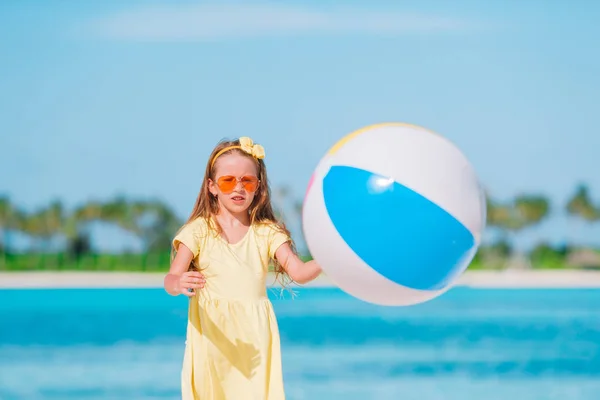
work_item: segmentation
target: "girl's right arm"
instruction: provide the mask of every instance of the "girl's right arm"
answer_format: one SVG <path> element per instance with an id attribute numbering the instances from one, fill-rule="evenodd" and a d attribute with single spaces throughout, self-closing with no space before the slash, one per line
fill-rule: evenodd
<path id="1" fill-rule="evenodd" d="M 195 289 L 200 289 L 204 287 L 205 279 L 201 273 L 196 271 L 188 271 L 189 266 L 194 256 L 190 249 L 183 244 L 179 244 L 177 253 L 171 265 L 168 273 L 164 279 L 164 287 L 167 293 L 174 296 L 181 294 L 190 297 L 195 294 Z"/>

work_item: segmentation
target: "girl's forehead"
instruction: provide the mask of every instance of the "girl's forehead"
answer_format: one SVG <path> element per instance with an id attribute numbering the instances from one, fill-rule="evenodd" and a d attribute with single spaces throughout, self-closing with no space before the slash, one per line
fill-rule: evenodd
<path id="1" fill-rule="evenodd" d="M 215 174 L 220 176 L 225 175 L 235 175 L 235 176 L 247 174 L 257 174 L 257 166 L 255 162 L 248 157 L 235 153 L 231 153 L 219 157 L 215 164 L 216 168 Z"/>

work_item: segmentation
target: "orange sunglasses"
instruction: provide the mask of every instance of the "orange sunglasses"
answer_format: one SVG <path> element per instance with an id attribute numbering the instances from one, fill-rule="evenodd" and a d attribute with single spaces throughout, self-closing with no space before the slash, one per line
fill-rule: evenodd
<path id="1" fill-rule="evenodd" d="M 250 192 L 254 192 L 258 189 L 259 181 L 257 177 L 253 176 L 244 176 L 239 178 L 232 176 L 222 176 L 218 178 L 217 183 L 218 186 L 221 191 L 226 194 L 233 192 L 237 185 L 238 181 L 241 182 L 242 186 L 246 191 Z"/>

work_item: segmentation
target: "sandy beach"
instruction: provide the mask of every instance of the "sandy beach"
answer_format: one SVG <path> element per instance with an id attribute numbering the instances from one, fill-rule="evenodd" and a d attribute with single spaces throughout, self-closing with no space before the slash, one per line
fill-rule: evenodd
<path id="1" fill-rule="evenodd" d="M 75 272 L 71 271 L 59 272 L 0 272 L 0 289 L 39 288 L 161 288 L 163 284 L 164 273 L 101 272 Z M 572 270 L 506 270 L 502 271 L 466 271 L 457 282 L 456 286 L 466 286 L 480 288 L 600 288 L 600 271 Z M 324 274 L 304 287 L 333 287 L 332 282 Z M 274 278 L 270 277 L 268 283 L 274 282 Z"/>

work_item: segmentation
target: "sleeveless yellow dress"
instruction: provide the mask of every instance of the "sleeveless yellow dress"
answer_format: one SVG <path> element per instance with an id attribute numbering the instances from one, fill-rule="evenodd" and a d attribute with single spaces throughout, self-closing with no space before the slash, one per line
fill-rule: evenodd
<path id="1" fill-rule="evenodd" d="M 269 262 L 279 246 L 291 239 L 273 225 L 259 224 L 251 227 L 243 238 L 237 243 L 230 243 L 209 227 L 205 219 L 199 218 L 184 226 L 172 241 L 176 250 L 182 242 L 193 252 L 196 264 L 206 278 L 206 285 L 190 298 L 186 340 L 181 377 L 182 400 L 285 400 L 282 370 L 279 330 L 271 302 L 267 296 L 267 278 Z"/>

